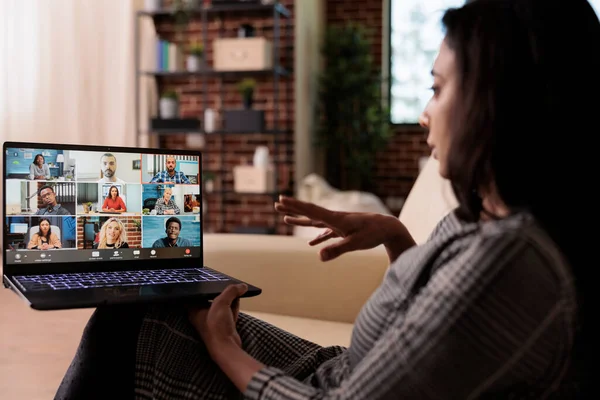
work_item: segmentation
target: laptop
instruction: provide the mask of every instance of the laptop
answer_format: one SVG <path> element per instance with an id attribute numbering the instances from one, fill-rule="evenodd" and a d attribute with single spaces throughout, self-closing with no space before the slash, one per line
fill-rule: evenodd
<path id="1" fill-rule="evenodd" d="M 167 169 L 166 159 L 173 157 L 186 167 L 186 175 L 194 168 L 199 177 L 202 173 L 202 154 L 196 151 L 41 143 L 4 142 L 2 155 L 3 215 L 3 283 L 36 310 L 87 308 L 113 304 L 167 302 L 187 303 L 193 301 L 213 299 L 228 286 L 242 281 L 204 265 L 202 205 L 189 212 L 183 206 L 185 195 L 202 195 L 202 184 L 151 183 L 152 177 Z M 96 210 L 101 208 L 104 196 L 100 175 L 117 181 L 126 206 L 125 212 L 105 216 L 90 210 L 90 202 Z M 37 154 L 42 154 L 50 169 L 58 171 L 48 180 L 31 180 L 25 177 Z M 161 198 L 166 187 L 171 189 L 172 199 L 157 212 L 153 212 L 154 202 L 144 200 Z M 262 290 L 244 281 L 249 288 L 243 297 L 258 296 Z"/>

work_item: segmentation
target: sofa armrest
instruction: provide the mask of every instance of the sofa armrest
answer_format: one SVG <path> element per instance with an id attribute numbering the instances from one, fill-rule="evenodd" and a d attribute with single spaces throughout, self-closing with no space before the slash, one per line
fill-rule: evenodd
<path id="1" fill-rule="evenodd" d="M 312 247 L 308 245 L 306 239 L 290 236 L 227 234 L 204 234 L 204 243 L 205 265 L 259 287 L 263 290 L 262 294 L 253 298 L 244 299 L 241 303 L 242 310 L 263 312 L 324 320 L 353 323 L 362 306 L 380 284 L 388 267 L 388 258 L 383 246 L 371 250 L 352 252 L 327 262 L 320 261 L 318 254 L 318 246 Z"/>

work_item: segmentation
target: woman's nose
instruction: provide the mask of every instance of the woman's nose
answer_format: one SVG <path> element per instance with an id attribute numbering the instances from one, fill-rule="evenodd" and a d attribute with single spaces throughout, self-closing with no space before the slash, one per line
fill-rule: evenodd
<path id="1" fill-rule="evenodd" d="M 429 128 L 429 118 L 425 112 L 423 112 L 419 117 L 418 121 L 420 126 L 424 128 Z"/>

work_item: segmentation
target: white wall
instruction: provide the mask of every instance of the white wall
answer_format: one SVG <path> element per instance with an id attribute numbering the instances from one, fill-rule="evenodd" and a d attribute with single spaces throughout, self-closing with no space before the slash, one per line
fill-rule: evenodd
<path id="1" fill-rule="evenodd" d="M 302 4 L 295 7 L 294 24 L 294 53 L 295 70 L 294 89 L 295 96 L 294 107 L 295 120 L 294 131 L 295 165 L 295 182 L 300 182 L 304 177 L 313 172 L 322 173 L 323 165 L 322 155 L 317 153 L 313 143 L 313 134 L 317 120 L 315 111 L 318 98 L 318 78 L 321 70 L 322 60 L 320 49 L 325 28 L 325 0 L 302 0 Z"/>
<path id="2" fill-rule="evenodd" d="M 101 177 L 100 159 L 104 152 L 71 151 L 69 155 L 70 159 L 76 159 L 76 177 L 77 181 L 98 181 Z M 140 160 L 140 154 L 120 153 L 111 153 L 117 158 L 117 165 L 116 176 L 121 179 L 125 180 L 126 182 L 139 183 L 141 178 L 140 170 L 133 170 L 132 165 L 133 160 Z"/>

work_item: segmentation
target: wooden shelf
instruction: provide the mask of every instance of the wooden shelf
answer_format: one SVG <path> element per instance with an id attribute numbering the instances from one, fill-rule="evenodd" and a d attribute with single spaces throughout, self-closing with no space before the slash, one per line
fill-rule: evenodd
<path id="1" fill-rule="evenodd" d="M 184 71 L 140 71 L 139 74 L 149 76 L 154 76 L 158 78 L 185 78 L 197 76 L 206 76 L 225 77 L 230 76 L 234 77 L 252 75 L 270 75 L 274 74 L 282 76 L 288 75 L 290 73 L 285 68 L 278 66 L 279 67 L 261 70 L 251 70 L 229 71 L 219 71 L 208 68 L 203 70 L 194 72 Z"/>
<path id="2" fill-rule="evenodd" d="M 148 133 L 151 134 L 161 135 L 176 134 L 195 134 L 218 135 L 246 135 L 255 134 L 274 135 L 287 134 L 292 133 L 292 130 L 266 130 L 258 132 L 251 131 L 245 132 L 234 132 L 218 130 L 211 132 L 206 132 L 202 130 L 195 130 L 173 129 L 158 129 L 156 130 L 149 130 Z"/>
<path id="3" fill-rule="evenodd" d="M 241 4 L 219 5 L 214 5 L 198 8 L 190 11 L 196 14 L 200 14 L 205 11 L 208 14 L 214 13 L 231 12 L 265 11 L 269 11 L 276 12 L 285 17 L 290 17 L 291 13 L 286 7 L 278 3 L 265 5 L 261 4 Z M 153 17 L 170 16 L 174 14 L 174 10 L 166 8 L 156 11 L 138 11 L 137 16 Z"/>

